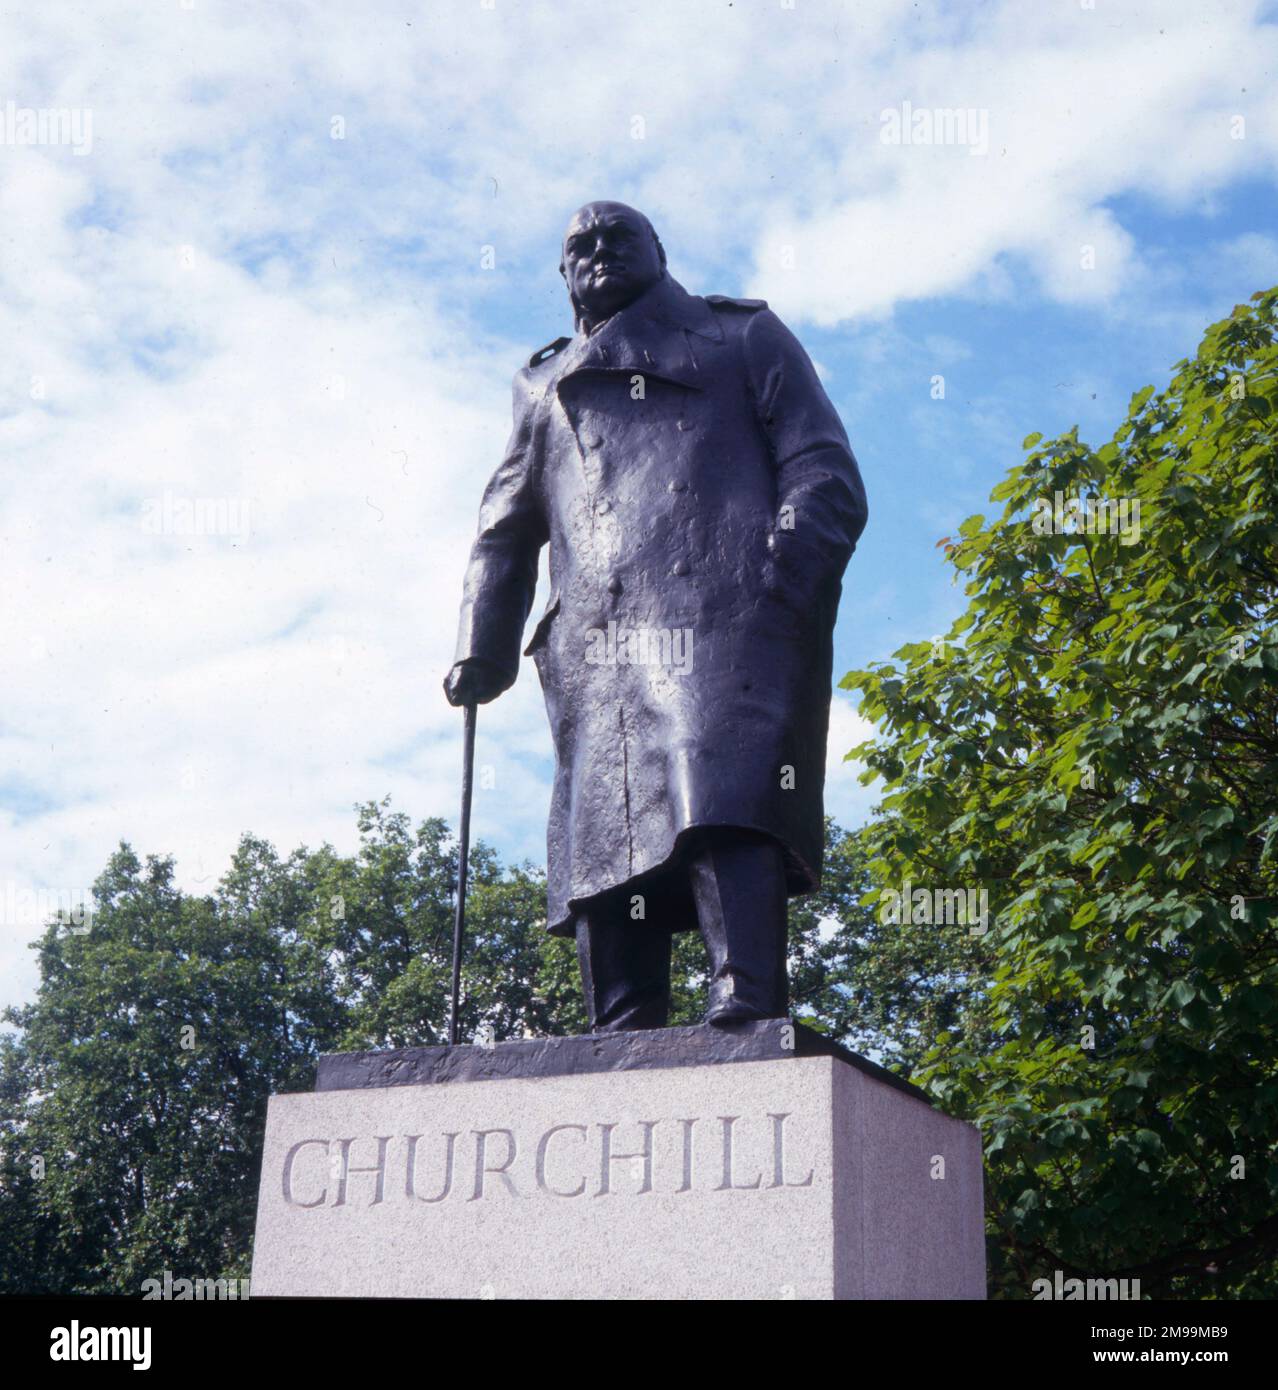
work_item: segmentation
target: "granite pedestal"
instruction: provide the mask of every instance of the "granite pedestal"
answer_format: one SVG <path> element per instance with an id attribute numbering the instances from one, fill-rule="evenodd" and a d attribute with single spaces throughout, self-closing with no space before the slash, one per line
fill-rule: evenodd
<path id="1" fill-rule="evenodd" d="M 635 1033 L 340 1055 L 321 1059 L 316 1091 L 270 1098 L 251 1286 L 253 1296 L 676 1299 L 979 1299 L 985 1296 L 981 1147 L 977 1130 L 936 1111 L 914 1087 L 788 1019 L 718 1028 L 704 1026 Z"/>

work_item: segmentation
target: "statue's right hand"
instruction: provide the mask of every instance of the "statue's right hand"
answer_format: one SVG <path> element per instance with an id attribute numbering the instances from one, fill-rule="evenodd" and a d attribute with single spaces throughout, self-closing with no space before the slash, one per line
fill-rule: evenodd
<path id="1" fill-rule="evenodd" d="M 453 707 L 488 703 L 502 693 L 508 683 L 504 672 L 496 665 L 481 658 L 471 658 L 455 664 L 444 680 L 444 693 Z"/>

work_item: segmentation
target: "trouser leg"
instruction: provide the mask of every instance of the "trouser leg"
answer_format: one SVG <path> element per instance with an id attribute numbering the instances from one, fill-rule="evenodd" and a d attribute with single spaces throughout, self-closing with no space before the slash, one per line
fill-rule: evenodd
<path id="1" fill-rule="evenodd" d="M 601 904 L 581 911 L 576 918 L 575 930 L 583 990 L 592 1032 L 663 1028 L 667 1023 L 670 998 L 670 968 L 672 941 L 669 931 L 642 921 L 631 921 L 627 909 L 628 899 L 616 904 Z"/>
<path id="2" fill-rule="evenodd" d="M 744 836 L 739 832 L 721 832 L 708 837 L 705 845 L 690 861 L 690 874 L 700 929 L 709 956 L 710 976 L 708 1022 L 785 1016 L 788 1006 L 786 968 L 787 896 L 783 853 L 777 841 L 761 835 Z"/>

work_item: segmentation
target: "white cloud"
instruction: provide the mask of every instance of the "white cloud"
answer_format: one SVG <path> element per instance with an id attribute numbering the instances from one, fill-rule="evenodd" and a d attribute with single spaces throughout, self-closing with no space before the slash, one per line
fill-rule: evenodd
<path id="1" fill-rule="evenodd" d="M 1064 302 L 1109 299 L 1136 273 L 1135 247 L 1106 201 L 1136 191 L 1181 206 L 1242 176 L 1272 175 L 1278 160 L 1278 96 L 1268 77 L 1278 50 L 1278 34 L 1257 24 L 1258 4 L 1107 3 L 1095 7 L 988 5 L 960 40 L 943 49 L 895 49 L 892 60 L 866 73 L 851 65 L 843 157 L 836 177 L 822 181 L 823 197 L 808 206 L 779 206 L 768 220 L 756 259 L 752 291 L 770 298 L 781 310 L 831 325 L 849 317 L 884 315 L 905 300 L 989 287 L 1001 257 L 1018 257 L 1033 269 L 1045 294 Z M 884 144 L 879 113 L 900 110 L 907 100 L 913 111 L 988 112 L 989 153 L 975 156 L 967 145 Z M 1234 116 L 1246 116 L 1245 139 L 1235 139 Z"/>

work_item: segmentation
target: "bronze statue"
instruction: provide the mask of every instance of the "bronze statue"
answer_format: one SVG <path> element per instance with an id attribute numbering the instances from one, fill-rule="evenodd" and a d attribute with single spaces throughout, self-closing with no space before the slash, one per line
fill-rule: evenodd
<path id="1" fill-rule="evenodd" d="M 567 227 L 561 266 L 574 309 L 576 332 L 536 352 L 514 380 L 514 429 L 503 461 L 486 489 L 464 589 L 456 662 L 444 685 L 454 706 L 488 702 L 514 683 L 542 545 L 549 544 L 550 597 L 525 650 L 539 669 L 557 762 L 548 832 L 548 930 L 576 938 L 591 1026 L 596 1031 L 662 1027 L 668 1019 L 671 932 L 699 927 L 711 962 L 707 1021 L 720 1024 L 786 1013 L 786 899 L 819 884 L 823 847 L 823 783 L 832 675 L 832 635 L 844 569 L 867 519 L 864 488 L 847 436 L 803 348 L 763 301 L 689 295 L 668 272 L 664 249 L 647 218 L 625 205 L 603 201 L 580 208 Z"/>

